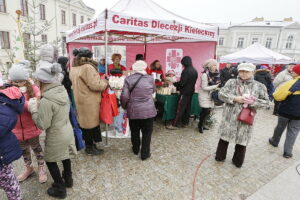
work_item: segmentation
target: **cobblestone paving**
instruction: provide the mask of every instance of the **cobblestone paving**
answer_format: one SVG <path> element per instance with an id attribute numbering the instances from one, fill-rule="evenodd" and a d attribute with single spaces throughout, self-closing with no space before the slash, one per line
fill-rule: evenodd
<path id="1" fill-rule="evenodd" d="M 152 157 L 146 161 L 142 161 L 131 152 L 130 139 L 109 139 L 110 146 L 106 147 L 103 155 L 94 157 L 88 156 L 81 152 L 72 162 L 75 185 L 72 189 L 68 189 L 68 199 L 77 200 L 184 200 L 192 199 L 193 176 L 200 161 L 208 155 L 212 155 L 202 166 L 196 179 L 196 199 L 215 200 L 234 200 L 245 199 L 294 163 L 300 155 L 299 141 L 295 143 L 294 159 L 284 159 L 282 155 L 284 138 L 278 148 L 271 147 L 267 142 L 273 131 L 277 118 L 271 115 L 271 110 L 264 110 L 259 112 L 257 117 L 254 136 L 250 145 L 248 146 L 244 166 L 240 169 L 235 168 L 231 163 L 234 145 L 229 145 L 227 160 L 223 163 L 214 162 L 214 154 L 219 138 L 217 132 L 218 125 L 213 129 L 200 136 L 195 128 L 197 121 L 192 122 L 189 128 L 174 131 L 166 130 L 161 122 L 156 122 L 152 140 Z M 46 195 L 46 189 L 52 184 L 52 178 L 45 184 L 39 184 L 36 175 L 20 185 L 25 200 L 34 200 L 53 199 Z M 21 172 L 23 163 L 21 159 L 15 163 L 15 169 L 17 174 Z M 219 122 L 222 113 L 220 108 L 216 115 Z M 4 193 L 0 190 L 0 200 L 5 199 Z"/>

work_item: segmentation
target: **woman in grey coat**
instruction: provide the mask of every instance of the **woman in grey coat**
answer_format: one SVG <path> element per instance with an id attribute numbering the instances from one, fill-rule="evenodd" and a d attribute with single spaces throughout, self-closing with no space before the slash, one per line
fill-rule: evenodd
<path id="1" fill-rule="evenodd" d="M 123 90 L 121 94 L 121 103 L 123 108 L 127 110 L 127 115 L 129 119 L 129 124 L 131 132 L 131 136 L 132 148 L 134 154 L 138 155 L 141 147 L 141 159 L 144 160 L 151 156 L 150 151 L 151 136 L 153 129 L 153 118 L 157 115 L 152 95 L 155 91 L 155 85 L 154 80 L 151 76 L 146 73 L 147 64 L 143 61 L 137 61 L 133 64 L 132 68 L 135 73 L 129 76 L 125 79 L 124 86 Z M 140 130 L 142 133 L 142 146 L 140 143 Z"/>
<path id="2" fill-rule="evenodd" d="M 218 145 L 215 159 L 218 161 L 224 161 L 226 158 L 228 145 L 230 141 L 236 144 L 234 155 L 232 160 L 233 164 L 237 167 L 241 167 L 243 163 L 246 151 L 246 147 L 251 139 L 253 128 L 253 126 L 244 123 L 238 120 L 238 116 L 242 110 L 243 106 L 248 106 L 256 110 L 261 107 L 267 107 L 269 104 L 269 99 L 266 87 L 262 84 L 254 80 L 254 74 L 255 66 L 250 63 L 243 63 L 238 66 L 239 75 L 237 79 L 232 79 L 227 82 L 225 86 L 221 89 L 219 93 L 219 97 L 225 104 L 222 121 L 219 129 L 220 139 Z"/>

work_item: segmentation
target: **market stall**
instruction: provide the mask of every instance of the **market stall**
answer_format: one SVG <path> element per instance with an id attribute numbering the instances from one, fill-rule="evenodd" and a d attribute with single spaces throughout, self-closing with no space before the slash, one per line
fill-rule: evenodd
<path id="1" fill-rule="evenodd" d="M 154 60 L 160 60 L 163 70 L 167 72 L 174 69 L 177 79 L 179 79 L 182 69 L 181 62 L 182 57 L 187 55 L 192 57 L 195 68 L 201 73 L 203 62 L 207 59 L 215 57 L 216 46 L 218 35 L 218 28 L 211 25 L 197 22 L 179 16 L 161 7 L 157 4 L 150 0 L 120 0 L 117 4 L 110 9 L 106 9 L 95 18 L 78 26 L 67 34 L 67 46 L 68 52 L 72 52 L 73 48 L 84 47 L 91 49 L 94 53 L 94 59 L 98 60 L 103 54 L 106 59 L 106 70 L 111 58 L 112 53 L 120 53 L 122 56 L 121 64 L 126 66 L 128 71 L 134 62 L 136 54 L 144 54 L 146 63 L 150 63 Z M 199 79 L 195 88 L 199 88 Z M 73 56 L 69 53 L 70 60 Z M 114 88 L 117 90 L 122 88 Z"/>
<path id="2" fill-rule="evenodd" d="M 176 116 L 177 109 L 179 97 L 179 94 L 165 95 L 160 94 L 156 94 L 156 99 L 159 103 L 163 104 L 163 113 L 162 120 L 164 121 L 173 120 Z M 198 97 L 198 93 L 195 93 L 192 98 L 191 109 L 190 115 L 193 116 L 199 116 L 201 111 L 201 108 L 199 104 Z"/>

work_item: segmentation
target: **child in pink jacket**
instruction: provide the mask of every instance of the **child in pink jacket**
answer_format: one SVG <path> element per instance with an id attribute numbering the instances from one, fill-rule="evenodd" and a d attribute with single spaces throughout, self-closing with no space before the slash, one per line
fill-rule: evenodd
<path id="1" fill-rule="evenodd" d="M 20 182 L 25 180 L 34 173 L 34 169 L 32 165 L 31 152 L 31 148 L 35 154 L 38 164 L 39 182 L 44 184 L 47 180 L 43 151 L 39 141 L 39 135 L 41 134 L 41 130 L 37 128 L 37 127 L 32 119 L 31 113 L 28 110 L 28 102 L 30 98 L 36 97 L 40 97 L 40 89 L 29 80 L 29 72 L 25 69 L 25 65 L 21 63 L 13 65 L 9 72 L 9 77 L 13 85 L 18 87 L 23 94 L 25 98 L 24 112 L 18 116 L 18 121 L 15 127 L 12 131 L 16 136 L 20 143 L 21 148 L 23 152 L 23 156 L 26 168 L 24 172 L 17 177 Z"/>

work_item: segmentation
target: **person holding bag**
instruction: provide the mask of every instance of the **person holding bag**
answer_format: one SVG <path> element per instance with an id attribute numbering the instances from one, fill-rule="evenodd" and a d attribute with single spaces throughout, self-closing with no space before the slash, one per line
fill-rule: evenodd
<path id="1" fill-rule="evenodd" d="M 215 105 L 213 100 L 211 97 L 211 93 L 217 89 L 219 87 L 220 83 L 220 76 L 218 70 L 218 65 L 217 61 L 213 59 L 210 59 L 205 62 L 203 66 L 204 70 L 201 80 L 201 84 L 198 97 L 199 101 L 199 104 L 202 110 L 201 111 L 200 117 L 198 125 L 198 131 L 203 134 L 203 130 L 209 130 L 205 127 L 204 126 L 206 121 L 211 112 L 212 109 Z"/>
<path id="2" fill-rule="evenodd" d="M 244 160 L 246 151 L 246 147 L 249 143 L 252 136 L 253 128 L 252 124 L 256 113 L 256 109 L 263 107 L 267 107 L 269 104 L 269 99 L 266 86 L 254 80 L 255 65 L 248 63 L 243 63 L 238 66 L 239 74 L 237 79 L 230 79 L 220 91 L 219 93 L 219 97 L 225 104 L 223 115 L 219 130 L 220 138 L 217 149 L 215 159 L 217 161 L 224 161 L 226 158 L 228 145 L 230 141 L 236 144 L 234 155 L 232 161 L 235 166 L 239 168 L 242 167 Z"/>
<path id="3" fill-rule="evenodd" d="M 127 114 L 129 119 L 129 124 L 131 132 L 131 136 L 132 148 L 134 154 L 137 156 L 141 149 L 141 159 L 144 160 L 148 159 L 151 156 L 150 151 L 151 136 L 153 131 L 153 119 L 157 114 L 152 95 L 155 91 L 155 84 L 152 76 L 146 74 L 147 63 L 143 61 L 139 60 L 133 64 L 132 68 L 134 73 L 126 78 L 124 83 L 124 87 L 121 94 L 121 104 L 123 108 L 127 110 Z M 142 133 L 142 145 L 140 139 L 140 130 Z"/>

